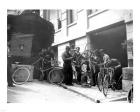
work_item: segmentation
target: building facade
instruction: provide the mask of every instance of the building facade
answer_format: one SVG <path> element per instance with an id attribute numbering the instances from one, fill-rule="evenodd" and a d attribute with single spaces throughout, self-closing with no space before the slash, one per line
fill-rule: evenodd
<path id="1" fill-rule="evenodd" d="M 46 49 L 52 44 L 54 35 L 54 28 L 52 23 L 48 21 L 46 21 L 42 18 L 40 16 L 40 10 L 7 10 L 7 40 L 8 44 L 10 47 L 11 53 L 13 57 L 13 62 L 18 61 L 24 64 L 32 64 L 34 60 L 38 58 L 39 55 L 38 55 L 42 48 L 46 48 Z"/>
<path id="2" fill-rule="evenodd" d="M 87 10 L 83 9 L 70 10 L 72 9 L 67 10 L 63 10 L 60 9 L 56 10 L 40 10 L 40 16 L 47 20 L 48 20 L 54 24 L 55 29 L 55 33 L 54 42 L 52 45 L 53 46 L 57 49 L 57 53 L 58 59 L 61 63 L 61 67 L 63 63 L 61 56 L 64 51 L 66 46 L 72 44 L 76 46 L 76 47 L 80 47 L 80 51 L 82 52 L 86 49 L 105 49 L 105 51 L 109 54 L 111 58 L 116 58 L 120 60 L 123 66 L 123 67 L 132 66 L 133 58 L 132 53 L 127 49 L 127 45 L 125 45 L 126 41 L 132 39 L 133 41 L 133 34 L 132 36 L 133 30 L 133 11 L 131 10 L 125 10 L 105 9 L 92 9 Z"/>

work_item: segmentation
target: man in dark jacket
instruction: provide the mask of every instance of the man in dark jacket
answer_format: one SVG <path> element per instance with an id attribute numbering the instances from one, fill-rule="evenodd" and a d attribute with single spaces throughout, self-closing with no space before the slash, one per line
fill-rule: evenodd
<path id="1" fill-rule="evenodd" d="M 7 77 L 8 87 L 15 87 L 15 85 L 13 85 L 12 77 L 11 68 L 11 63 L 12 65 L 11 59 L 10 46 L 8 44 L 8 48 L 7 51 L 8 49 L 7 54 Z"/>
<path id="2" fill-rule="evenodd" d="M 64 73 L 65 77 L 64 75 L 65 79 L 64 77 L 64 83 L 67 85 L 72 85 L 73 75 L 71 62 L 73 58 L 70 53 L 70 47 L 68 46 L 66 46 L 66 51 L 62 54 L 62 58 L 64 63 L 63 64 L 63 69 Z"/>

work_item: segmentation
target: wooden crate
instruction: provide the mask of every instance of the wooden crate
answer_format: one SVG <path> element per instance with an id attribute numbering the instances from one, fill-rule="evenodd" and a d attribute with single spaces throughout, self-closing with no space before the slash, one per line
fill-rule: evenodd
<path id="1" fill-rule="evenodd" d="M 134 81 L 126 80 L 122 80 L 122 90 L 127 92 L 131 89 L 133 82 Z"/>
<path id="2" fill-rule="evenodd" d="M 126 68 L 122 68 L 123 80 L 128 80 L 133 81 L 133 67 L 124 67 Z"/>
<path id="3" fill-rule="evenodd" d="M 19 65 L 16 67 L 20 68 L 18 67 L 27 67 L 25 68 L 29 69 L 30 73 L 30 77 L 29 77 L 28 81 L 33 81 L 33 73 L 34 67 L 30 65 Z M 17 65 L 13 64 L 12 65 L 12 70 L 14 70 L 16 66 Z M 20 76 L 22 77 L 18 77 L 20 78 L 16 80 L 22 81 L 22 78 L 24 78 L 24 76 Z M 22 73 L 23 75 L 25 74 L 23 73 Z M 24 71 L 23 70 L 23 72 L 24 72 Z"/>

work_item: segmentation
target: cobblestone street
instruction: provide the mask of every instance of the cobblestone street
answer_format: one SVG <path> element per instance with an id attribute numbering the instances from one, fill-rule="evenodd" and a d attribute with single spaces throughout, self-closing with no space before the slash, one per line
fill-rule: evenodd
<path id="1" fill-rule="evenodd" d="M 98 88 L 96 87 L 88 88 L 84 88 L 77 85 L 71 86 L 63 86 L 51 85 L 45 82 L 40 82 L 36 80 L 33 81 L 35 82 L 29 82 L 25 84 L 21 85 L 15 85 L 17 86 L 13 88 L 9 88 L 8 86 L 8 91 L 7 102 L 10 103 L 26 103 L 35 102 L 39 103 L 39 102 L 43 103 L 48 102 L 54 102 L 71 103 L 94 103 L 98 100 L 100 100 L 100 102 L 112 102 L 116 101 L 119 102 L 123 102 L 127 103 L 126 98 L 127 92 L 117 91 L 114 92 L 110 90 L 107 97 L 104 97 L 103 93 L 99 92 Z"/>

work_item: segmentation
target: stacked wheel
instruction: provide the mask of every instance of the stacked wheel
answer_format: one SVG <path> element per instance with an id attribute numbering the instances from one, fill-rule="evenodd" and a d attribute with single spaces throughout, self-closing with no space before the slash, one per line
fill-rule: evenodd
<path id="1" fill-rule="evenodd" d="M 14 72 L 12 76 L 12 79 L 13 83 L 18 84 L 16 85 L 20 85 L 23 84 L 27 82 L 30 76 L 30 72 L 29 69 L 28 69 L 24 67 L 19 67 L 21 68 L 17 68 Z"/>

